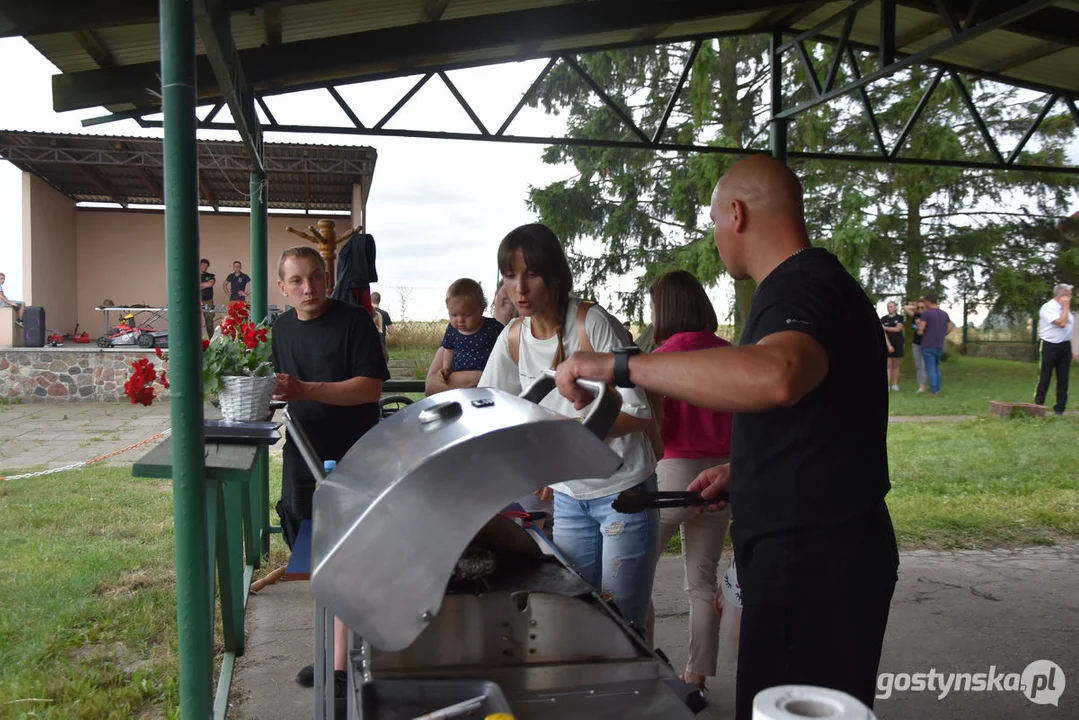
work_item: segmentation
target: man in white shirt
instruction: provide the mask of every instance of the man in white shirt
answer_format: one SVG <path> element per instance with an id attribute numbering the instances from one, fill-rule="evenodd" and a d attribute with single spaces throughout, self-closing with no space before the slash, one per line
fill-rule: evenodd
<path id="1" fill-rule="evenodd" d="M 1072 342 L 1075 320 L 1070 310 L 1073 293 L 1073 286 L 1066 284 L 1057 284 L 1054 289 L 1054 296 L 1041 307 L 1039 315 L 1039 335 L 1041 342 L 1041 371 L 1034 402 L 1039 405 L 1044 405 L 1049 386 L 1054 370 L 1056 371 L 1057 401 L 1054 410 L 1057 415 L 1063 415 L 1067 401 L 1069 374 L 1072 357 Z"/>

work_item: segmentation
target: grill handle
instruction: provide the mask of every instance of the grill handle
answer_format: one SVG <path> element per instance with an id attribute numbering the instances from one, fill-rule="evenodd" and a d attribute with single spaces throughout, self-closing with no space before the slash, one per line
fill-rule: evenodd
<path id="1" fill-rule="evenodd" d="M 596 399 L 582 424 L 602 440 L 606 438 L 621 412 L 622 404 L 621 395 L 610 388 L 604 383 L 592 380 L 578 379 L 577 384 L 592 393 Z M 538 404 L 552 391 L 556 389 L 555 380 L 555 370 L 547 369 L 527 388 L 519 395 L 523 399 Z"/>

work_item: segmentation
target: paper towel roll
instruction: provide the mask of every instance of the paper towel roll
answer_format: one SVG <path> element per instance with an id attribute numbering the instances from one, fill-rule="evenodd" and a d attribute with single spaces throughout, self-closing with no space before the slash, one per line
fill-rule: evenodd
<path id="1" fill-rule="evenodd" d="M 803 720 L 807 718 L 828 718 L 832 720 L 876 720 L 875 715 L 859 700 L 841 691 L 811 686 L 786 685 L 770 688 L 759 692 L 754 699 L 752 720 Z"/>

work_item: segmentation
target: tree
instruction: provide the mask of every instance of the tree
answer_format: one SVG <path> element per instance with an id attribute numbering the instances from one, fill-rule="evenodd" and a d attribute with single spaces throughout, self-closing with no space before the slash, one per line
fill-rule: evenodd
<path id="1" fill-rule="evenodd" d="M 874 295 L 915 297 L 927 290 L 952 287 L 978 302 L 1020 302 L 1016 283 L 1008 281 L 1006 269 L 1022 267 L 1050 252 L 1048 238 L 1079 186 L 1074 176 L 990 171 L 943 167 L 812 160 L 791 162 L 803 181 L 810 236 L 834 252 Z M 707 207 L 716 178 L 736 159 L 732 155 L 659 153 L 621 148 L 554 147 L 544 153 L 546 163 L 572 163 L 575 176 L 530 192 L 529 204 L 566 244 L 579 284 L 592 289 L 613 277 L 642 272 L 637 288 L 619 297 L 624 310 L 640 318 L 647 282 L 658 273 L 676 267 L 688 269 L 709 285 L 726 271 L 712 242 Z M 675 104 L 665 140 L 763 151 L 769 114 L 764 94 L 768 82 L 767 39 L 760 35 L 705 41 L 695 59 L 687 86 Z M 990 160 L 993 156 L 962 95 L 969 92 L 994 137 L 1017 138 L 1040 108 L 1040 98 L 992 83 L 971 84 L 956 75 L 939 83 L 900 153 L 932 158 Z M 645 132 L 653 132 L 691 50 L 687 43 L 598 53 L 581 57 L 578 62 Z M 789 149 L 818 152 L 857 153 L 879 152 L 878 142 L 858 97 L 843 97 L 800 114 L 789 127 Z M 597 100 L 590 85 L 569 65 L 559 65 L 535 99 L 547 112 L 566 112 L 570 137 L 626 138 L 630 131 L 615 112 Z M 931 80 L 927 70 L 916 67 L 874 84 L 868 92 L 884 141 L 894 143 Z M 1066 113 L 1047 116 L 1037 137 L 1020 156 L 1025 164 L 1061 164 L 1075 125 Z M 812 97 L 807 69 L 797 62 L 784 63 L 785 101 L 792 106 Z M 819 78 L 826 74 L 836 50 L 830 45 L 809 43 L 807 55 Z M 848 59 L 840 67 L 837 85 L 853 73 Z M 746 308 L 751 286 L 737 288 L 739 304 Z M 855 53 L 854 59 L 863 75 L 871 58 Z"/>

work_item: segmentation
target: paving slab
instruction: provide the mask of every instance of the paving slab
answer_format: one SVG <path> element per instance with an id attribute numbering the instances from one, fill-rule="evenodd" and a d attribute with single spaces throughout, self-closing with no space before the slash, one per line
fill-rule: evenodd
<path id="1" fill-rule="evenodd" d="M 900 579 L 893 602 L 880 671 L 894 674 L 941 673 L 1020 673 L 1036 660 L 1052 660 L 1069 681 L 1057 705 L 1032 703 L 1021 692 L 993 691 L 916 692 L 899 690 L 875 702 L 875 712 L 881 720 L 916 718 L 920 720 L 1014 720 L 1018 718 L 1069 720 L 1079 717 L 1079 576 L 1074 570 L 1079 559 L 1079 543 L 1071 542 L 1048 548 L 952 552 L 911 551 L 901 553 Z M 312 605 L 307 583 L 276 583 L 249 600 L 247 626 L 249 651 L 237 662 L 232 717 L 250 720 L 279 720 L 312 717 L 312 692 L 294 683 L 296 670 L 313 660 Z M 670 658 L 675 669 L 683 667 L 688 641 L 688 608 L 683 592 L 683 571 L 680 557 L 664 556 L 658 566 L 654 593 L 657 644 Z M 708 681 L 710 706 L 697 717 L 712 720 L 733 718 L 735 669 L 720 664 L 717 676 Z"/>

